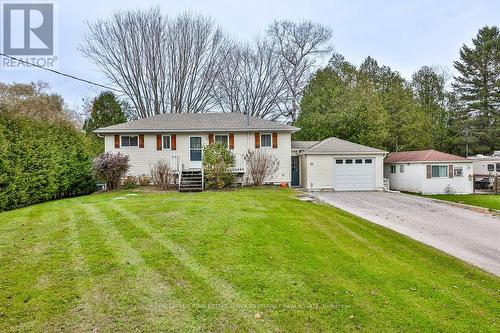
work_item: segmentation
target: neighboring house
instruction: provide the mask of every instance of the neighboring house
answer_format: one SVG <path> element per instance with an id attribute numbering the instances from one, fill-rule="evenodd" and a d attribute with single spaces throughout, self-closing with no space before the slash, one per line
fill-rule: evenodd
<path id="1" fill-rule="evenodd" d="M 489 176 L 500 175 L 500 151 L 495 151 L 492 156 L 487 156 L 480 154 L 469 158 L 473 163 L 473 169 L 474 175 L 481 176 Z"/>
<path id="2" fill-rule="evenodd" d="M 243 114 L 235 113 L 179 113 L 177 114 L 163 114 L 98 129 L 94 132 L 105 137 L 105 151 L 114 152 L 120 152 L 128 155 L 130 160 L 130 167 L 129 174 L 135 176 L 146 174 L 150 174 L 151 165 L 158 160 L 165 159 L 176 172 L 201 169 L 202 151 L 203 146 L 212 142 L 224 142 L 233 153 L 236 160 L 235 171 L 245 173 L 243 155 L 250 149 L 262 149 L 278 158 L 280 165 L 278 172 L 269 182 L 276 183 L 291 183 L 291 173 L 290 168 L 291 134 L 299 129 L 280 123 L 253 117 L 247 117 Z M 244 182 L 248 182 L 248 177 L 244 176 Z"/>
<path id="3" fill-rule="evenodd" d="M 462 157 L 433 150 L 422 150 L 420 151 L 407 151 L 390 153 L 386 158 L 384 162 L 384 171 L 385 177 L 389 179 L 391 189 L 405 191 L 427 194 L 434 194 L 451 193 L 464 194 L 473 192 L 473 174 L 472 161 Z"/>
<path id="4" fill-rule="evenodd" d="M 105 152 L 120 152 L 129 156 L 130 162 L 129 174 L 135 176 L 150 174 L 151 165 L 161 159 L 166 160 L 181 179 L 181 190 L 183 181 L 188 179 L 193 183 L 201 183 L 202 151 L 203 146 L 212 142 L 224 142 L 235 156 L 236 164 L 231 170 L 240 175 L 243 184 L 251 182 L 242 156 L 249 150 L 261 149 L 275 156 L 279 161 L 279 169 L 273 179 L 269 179 L 268 183 L 286 183 L 292 186 L 300 186 L 310 190 L 320 190 L 325 189 L 342 191 L 357 190 L 383 190 L 383 160 L 386 152 L 335 138 L 312 142 L 300 141 L 291 142 L 291 134 L 300 129 L 280 123 L 235 113 L 198 113 L 196 114 L 164 114 L 97 129 L 96 133 L 105 138 Z"/>
<path id="5" fill-rule="evenodd" d="M 292 185 L 298 185 L 309 190 L 364 191 L 383 190 L 383 159 L 388 152 L 332 137 L 321 141 L 292 141 Z M 299 169 L 300 177 L 293 176 L 296 165 Z"/>

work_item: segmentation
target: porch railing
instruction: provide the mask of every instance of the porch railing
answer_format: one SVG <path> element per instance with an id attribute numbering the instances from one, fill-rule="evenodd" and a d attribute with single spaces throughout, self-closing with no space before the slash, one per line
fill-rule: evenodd
<path id="1" fill-rule="evenodd" d="M 238 154 L 236 155 L 235 156 L 235 165 L 232 167 L 230 167 L 230 171 L 233 173 L 245 173 L 245 162 L 243 156 L 244 155 Z"/>

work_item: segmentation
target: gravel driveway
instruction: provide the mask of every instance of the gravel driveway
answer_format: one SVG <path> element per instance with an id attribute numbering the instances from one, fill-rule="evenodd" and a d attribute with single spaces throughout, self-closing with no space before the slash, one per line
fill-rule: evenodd
<path id="1" fill-rule="evenodd" d="M 500 277 L 500 218 L 487 213 L 483 213 L 435 201 L 431 199 L 398 193 L 376 192 L 325 192 L 313 194 L 321 200 L 363 218 L 386 227 L 441 250 L 486 270 Z"/>

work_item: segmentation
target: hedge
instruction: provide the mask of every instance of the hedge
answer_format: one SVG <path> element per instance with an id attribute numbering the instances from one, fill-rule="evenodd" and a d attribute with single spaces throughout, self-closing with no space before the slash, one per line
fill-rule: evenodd
<path id="1" fill-rule="evenodd" d="M 0 110 L 0 211 L 13 209 L 53 199 L 81 195 L 90 193 L 96 188 L 91 169 L 91 158 L 86 137 L 69 123 L 61 122 L 46 122 L 23 116 L 14 116 Z"/>

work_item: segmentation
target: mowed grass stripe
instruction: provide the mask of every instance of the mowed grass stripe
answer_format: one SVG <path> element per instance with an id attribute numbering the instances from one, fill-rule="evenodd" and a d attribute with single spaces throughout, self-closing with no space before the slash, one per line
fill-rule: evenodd
<path id="1" fill-rule="evenodd" d="M 236 312 L 251 328 L 251 330 L 266 331 L 281 331 L 269 319 L 260 321 L 256 321 L 254 317 L 255 313 L 258 309 L 253 307 L 253 303 L 249 300 L 244 299 L 234 287 L 226 281 L 218 277 L 208 269 L 201 265 L 182 248 L 174 242 L 160 234 L 155 228 L 150 225 L 142 218 L 120 205 L 113 203 L 113 208 L 124 217 L 132 222 L 152 239 L 163 246 L 187 268 L 197 276 L 206 282 L 212 289 L 218 293 L 224 302 L 222 309 Z"/>
<path id="2" fill-rule="evenodd" d="M 127 329 L 134 327 L 139 330 L 158 331 L 170 331 L 174 332 L 192 330 L 196 325 L 188 312 L 183 307 L 174 307 L 168 305 L 178 303 L 174 296 L 159 274 L 147 266 L 144 260 L 140 255 L 122 236 L 115 227 L 98 208 L 91 204 L 81 204 L 78 208 L 84 210 L 88 220 L 92 221 L 108 246 L 113 252 L 120 272 L 114 272 L 110 275 L 103 278 L 94 279 L 94 283 L 98 285 L 109 279 L 113 286 L 118 282 L 119 289 L 110 290 L 109 296 L 111 303 L 112 311 Z M 98 329 L 105 330 L 112 327 L 116 328 L 116 318 L 112 318 L 113 323 L 109 323 L 105 320 L 95 324 Z"/>
<path id="3" fill-rule="evenodd" d="M 5 248 L 0 259 L 1 272 L 0 277 L 0 310 L 3 314 L 0 318 L 0 330 L 16 332 L 21 331 L 31 331 L 46 327 L 50 330 L 59 330 L 61 326 L 57 318 L 68 310 L 78 298 L 78 294 L 74 288 L 74 283 L 79 273 L 65 266 L 70 261 L 72 254 L 67 245 L 69 241 L 68 233 L 70 222 L 70 218 L 64 209 L 44 210 L 37 208 L 24 210 L 28 218 L 22 222 L 18 221 L 18 230 L 12 232 L 10 243 L 15 245 Z"/>
<path id="4" fill-rule="evenodd" d="M 347 267 L 350 263 L 355 270 L 352 273 L 352 278 L 340 277 L 340 271 L 335 280 L 336 297 L 342 305 L 347 297 L 347 303 L 352 304 L 351 309 L 358 309 L 363 308 L 364 312 L 355 311 L 348 309 L 342 309 L 334 311 L 326 311 L 323 308 L 324 315 L 329 317 L 335 314 L 335 320 L 339 319 L 338 312 L 346 312 L 344 316 L 344 321 L 348 321 L 349 315 L 354 314 L 358 317 L 364 316 L 364 313 L 370 313 L 372 309 L 377 307 L 383 304 L 383 300 L 369 295 L 370 290 L 366 290 L 366 295 L 356 295 L 356 297 L 352 297 L 352 290 L 357 290 L 356 279 L 357 274 L 366 278 L 369 274 L 365 271 L 359 269 L 358 265 L 352 265 L 356 262 L 355 258 L 347 254 L 348 248 L 354 244 L 348 244 L 350 246 L 336 247 L 335 260 L 339 260 L 340 254 L 342 254 L 342 266 Z M 299 287 L 301 288 L 300 292 L 305 295 L 314 295 L 314 287 L 311 287 L 310 277 L 298 274 L 292 269 L 286 269 L 286 277 L 282 280 L 292 280 L 296 282 L 302 280 Z M 292 237 L 299 234 L 299 238 L 303 233 L 298 230 L 289 230 L 290 221 L 281 221 L 287 224 L 285 226 L 290 233 L 284 237 Z M 276 229 L 283 207 L 281 209 L 273 213 L 272 219 L 273 221 L 273 230 Z M 315 299 L 305 296 L 301 299 L 294 295 L 294 299 L 296 299 L 298 304 L 310 302 L 315 304 Z M 147 216 L 145 215 L 140 218 L 141 221 L 157 221 L 156 216 Z M 192 220 L 186 223 L 195 225 L 202 222 L 194 217 Z M 298 254 L 304 249 L 290 248 L 290 251 Z M 257 231 L 253 236 L 256 241 L 262 237 Z M 214 216 L 211 216 L 208 223 L 216 224 L 216 218 L 214 221 Z M 138 201 L 136 206 L 140 207 L 143 201 L 140 199 L 133 199 Z M 426 321 L 426 313 L 422 313 L 421 316 L 422 321 Z M 157 206 L 157 202 L 152 202 L 148 199 L 143 199 L 153 205 Z M 271 212 L 266 211 L 262 218 L 271 218 L 265 216 Z M 210 229 L 204 229 L 204 225 L 200 229 L 204 230 L 210 234 Z M 256 254 L 249 247 L 247 249 L 249 253 Z M 257 275 L 252 278 L 258 282 L 259 278 Z M 161 233 L 161 229 L 156 228 L 156 233 Z M 273 312 L 269 314 L 273 317 L 276 314 Z M 301 316 L 300 311 L 294 315 Z M 314 230 L 309 230 L 305 233 L 314 232 Z M 214 204 L 215 200 L 211 200 L 210 204 Z M 182 211 L 183 207 L 175 207 Z M 249 220 L 246 224 L 253 224 Z M 209 210 L 214 210 L 213 207 L 209 207 Z M 254 300 L 254 302 L 259 303 L 259 300 Z M 131 206 L 130 201 L 126 205 Z M 271 233 L 267 235 L 271 238 Z M 345 270 L 341 273 L 346 274 Z M 261 250 L 265 251 L 265 247 Z M 298 291 L 295 288 L 294 292 Z M 383 321 L 380 322 L 383 326 Z M 229 206 L 227 209 L 230 210 Z"/>

